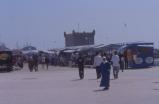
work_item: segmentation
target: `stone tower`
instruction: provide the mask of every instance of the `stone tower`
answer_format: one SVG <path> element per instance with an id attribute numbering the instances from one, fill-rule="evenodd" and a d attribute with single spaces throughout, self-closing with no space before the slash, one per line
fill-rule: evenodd
<path id="1" fill-rule="evenodd" d="M 94 43 L 95 30 L 94 30 L 91 32 L 75 32 L 73 29 L 72 33 L 68 33 L 64 32 L 65 42 L 65 46 L 67 47 L 72 46 L 76 46 L 89 45 L 93 45 Z"/>

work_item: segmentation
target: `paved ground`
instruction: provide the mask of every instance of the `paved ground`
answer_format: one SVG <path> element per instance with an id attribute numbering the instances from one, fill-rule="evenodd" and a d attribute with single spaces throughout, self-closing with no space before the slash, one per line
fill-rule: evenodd
<path id="1" fill-rule="evenodd" d="M 95 71 L 94 69 L 85 69 L 85 80 L 79 80 L 78 75 L 76 68 L 72 68 L 50 67 L 49 70 L 42 70 L 41 68 L 39 72 L 32 72 L 32 73 L 28 71 L 27 66 L 22 70 L 9 73 L 0 73 L 0 104 L 158 104 L 159 100 L 159 68 L 155 67 L 146 69 L 131 70 L 127 70 L 123 72 L 120 72 L 120 77 L 118 80 L 111 80 L 111 85 L 110 90 L 106 91 L 101 91 L 102 88 L 99 87 L 99 79 L 97 82 Z M 112 79 L 112 75 L 111 78 Z"/>

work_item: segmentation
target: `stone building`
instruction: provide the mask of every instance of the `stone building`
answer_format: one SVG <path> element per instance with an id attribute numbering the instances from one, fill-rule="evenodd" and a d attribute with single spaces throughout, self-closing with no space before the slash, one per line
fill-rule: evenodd
<path id="1" fill-rule="evenodd" d="M 65 42 L 65 46 L 67 47 L 71 46 L 75 46 L 90 45 L 94 45 L 94 42 L 95 30 L 91 31 L 93 32 L 75 32 L 73 29 L 72 33 L 68 33 L 64 32 Z"/>

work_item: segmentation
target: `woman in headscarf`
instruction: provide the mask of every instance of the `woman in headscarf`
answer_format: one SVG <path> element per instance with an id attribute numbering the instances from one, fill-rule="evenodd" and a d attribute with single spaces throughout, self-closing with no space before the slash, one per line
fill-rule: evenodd
<path id="1" fill-rule="evenodd" d="M 104 58 L 103 56 L 103 61 L 100 66 L 101 74 L 102 76 L 100 84 L 100 87 L 104 87 L 103 91 L 104 90 L 108 90 L 110 85 L 109 86 L 110 78 L 110 71 L 111 67 L 110 63 L 105 56 Z"/>

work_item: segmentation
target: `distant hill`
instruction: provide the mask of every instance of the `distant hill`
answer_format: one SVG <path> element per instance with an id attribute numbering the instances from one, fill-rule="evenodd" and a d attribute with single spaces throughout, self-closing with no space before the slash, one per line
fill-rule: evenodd
<path id="1" fill-rule="evenodd" d="M 6 47 L 4 43 L 0 43 L 0 51 L 11 50 L 7 47 Z"/>

